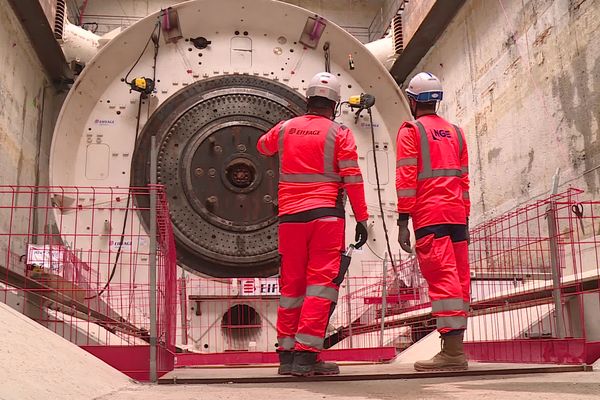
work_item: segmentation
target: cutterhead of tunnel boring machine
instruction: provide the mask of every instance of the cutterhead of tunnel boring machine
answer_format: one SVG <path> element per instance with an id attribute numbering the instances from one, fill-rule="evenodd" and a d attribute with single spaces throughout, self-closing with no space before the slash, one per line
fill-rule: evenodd
<path id="1" fill-rule="evenodd" d="M 255 148 L 258 138 L 278 122 L 305 113 L 305 98 L 284 85 L 269 79 L 254 76 L 234 75 L 214 77 L 197 82 L 181 90 L 162 104 L 146 123 L 134 154 L 131 186 L 144 186 L 149 183 L 150 169 L 150 137 L 156 134 L 158 150 L 157 172 L 158 180 L 166 189 L 180 264 L 195 271 L 200 263 L 203 272 L 218 277 L 273 275 L 277 269 L 277 202 L 278 158 L 261 156 Z"/>
<path id="2" fill-rule="evenodd" d="M 278 122 L 304 113 L 306 85 L 313 75 L 326 69 L 327 58 L 332 71 L 342 82 L 342 99 L 362 93 L 371 93 L 378 99 L 373 111 L 377 158 L 382 177 L 384 205 L 392 217 L 395 201 L 393 148 L 398 127 L 410 114 L 407 104 L 389 73 L 361 43 L 336 25 L 305 9 L 271 0 L 199 0 L 182 3 L 140 20 L 108 43 L 88 64 L 73 86 L 60 114 L 53 139 L 50 164 L 50 184 L 57 186 L 145 186 L 149 183 L 151 137 L 156 136 L 158 183 L 164 186 L 176 243 L 179 265 L 195 273 L 216 277 L 264 277 L 276 274 L 278 269 L 277 212 L 278 159 L 261 156 L 256 149 L 257 138 Z M 62 233 L 81 230 L 85 237 L 72 246 L 107 251 L 110 265 L 116 256 L 107 237 L 118 239 L 123 226 L 135 219 L 147 230 L 150 215 L 146 211 L 128 216 L 118 210 L 104 214 L 98 210 L 89 220 L 106 220 L 111 231 L 96 235 L 94 225 L 55 209 L 58 230 Z M 368 204 L 372 213 L 372 238 L 382 237 L 375 182 L 370 122 L 362 117 L 355 123 L 353 111 L 342 107 L 337 121 L 350 127 L 355 134 Z M 148 241 L 140 239 L 120 255 L 120 263 L 146 250 Z M 152 82 L 143 95 L 130 84 L 137 77 L 151 78 Z M 369 243 L 375 253 L 385 254 L 383 239 Z M 102 202 L 108 199 L 59 199 L 71 203 Z M 148 209 L 148 199 L 142 196 L 134 200 L 140 209 Z M 354 225 L 349 223 L 347 242 L 352 241 Z M 368 260 L 377 256 L 369 253 L 356 256 Z M 352 209 L 347 205 L 348 222 L 352 220 Z M 153 49 L 154 42 L 158 45 L 156 61 Z"/>

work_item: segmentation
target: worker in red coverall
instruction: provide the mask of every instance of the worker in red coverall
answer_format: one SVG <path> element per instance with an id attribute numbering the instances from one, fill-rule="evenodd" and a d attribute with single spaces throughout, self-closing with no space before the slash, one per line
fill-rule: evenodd
<path id="1" fill-rule="evenodd" d="M 470 209 L 467 147 L 463 131 L 457 126 L 451 124 L 436 114 L 437 103 L 442 100 L 443 94 L 441 83 L 434 75 L 422 71 L 411 80 L 406 91 L 414 121 L 404 123 L 398 132 L 396 182 L 399 218 L 399 241 L 401 248 L 407 252 L 412 252 L 408 224 L 411 217 L 416 240 L 416 253 L 421 271 L 428 284 L 432 308 L 442 340 L 442 350 L 430 360 L 416 362 L 414 366 L 417 371 L 467 370 L 468 364 L 463 347 L 463 337 L 467 324 L 467 317 L 470 301 L 470 275 L 468 259 L 468 221 Z"/>
<path id="2" fill-rule="evenodd" d="M 340 271 L 341 254 L 344 248 L 345 225 L 344 196 L 348 195 L 356 221 L 356 247 L 360 248 L 367 240 L 367 225 L 368 215 L 364 192 L 363 179 L 358 163 L 356 144 L 351 130 L 333 121 L 336 106 L 340 99 L 340 84 L 336 76 L 324 72 L 316 75 L 310 82 L 307 89 L 308 112 L 304 115 L 280 122 L 258 140 L 257 149 L 265 156 L 279 155 L 279 251 L 281 255 L 280 286 L 281 295 L 278 311 L 277 330 L 280 365 L 278 373 L 284 375 L 290 374 L 301 376 L 339 374 L 339 368 L 336 364 L 323 362 L 319 359 L 329 318 L 337 302 L 339 286 L 346 271 Z"/>

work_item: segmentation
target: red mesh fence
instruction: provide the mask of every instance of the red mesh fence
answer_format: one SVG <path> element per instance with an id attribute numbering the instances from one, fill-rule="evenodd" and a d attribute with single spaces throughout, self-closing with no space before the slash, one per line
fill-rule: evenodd
<path id="1" fill-rule="evenodd" d="M 600 275 L 599 256 L 600 201 L 578 201 L 582 194 L 581 190 L 571 189 L 565 192 L 532 203 L 500 216 L 478 226 L 471 232 L 472 310 L 467 336 L 468 348 L 472 358 L 489 361 L 583 363 L 592 362 L 600 356 L 600 326 L 597 321 L 600 310 L 600 294 L 598 283 Z"/>
<path id="2" fill-rule="evenodd" d="M 472 229 L 470 246 L 471 280 L 471 312 L 465 340 L 470 359 L 480 361 L 554 363 L 590 363 L 600 357 L 600 325 L 597 318 L 600 314 L 599 259 L 600 201 L 578 201 L 583 193 L 575 188 L 533 203 L 492 219 Z M 332 320 L 338 328 L 333 340 L 338 347 L 349 348 L 392 345 L 400 351 L 435 330 L 435 320 L 431 315 L 427 284 L 420 273 L 416 259 L 412 254 L 397 264 L 396 270 L 388 266 L 384 297 L 383 266 L 381 262 L 363 262 L 363 274 L 369 276 L 349 277 L 343 287 L 337 313 Z"/>
<path id="3" fill-rule="evenodd" d="M 0 300 L 23 313 L 58 334 L 98 356 L 137 379 L 147 379 L 150 323 L 149 286 L 150 261 L 149 208 L 140 206 L 153 190 L 157 197 L 157 246 L 156 261 L 157 291 L 158 369 L 163 372 L 172 369 L 175 346 L 176 312 L 176 260 L 174 240 L 164 193 L 161 187 L 149 188 L 46 187 L 1 186 L 0 193 Z"/>
<path id="4" fill-rule="evenodd" d="M 277 278 L 209 279 L 184 273 L 177 279 L 175 248 L 166 200 L 161 188 L 41 188 L 0 186 L 0 300 L 136 378 L 147 378 L 149 330 L 149 214 L 147 198 L 153 189 L 158 195 L 157 226 L 157 315 L 160 371 L 165 372 L 177 365 L 261 363 L 276 361 L 277 334 L 275 326 L 279 292 Z M 465 343 L 471 359 L 484 361 L 578 363 L 591 362 L 600 355 L 600 314 L 599 259 L 600 201 L 580 201 L 581 191 L 573 189 L 500 215 L 472 229 L 470 246 L 472 303 Z M 431 313 L 427 288 L 414 256 L 405 256 L 394 268 L 379 261 L 363 261 L 342 284 L 337 308 L 330 321 L 325 342 L 325 359 L 378 361 L 388 359 L 436 329 Z M 177 362 L 172 358 L 177 346 Z"/>

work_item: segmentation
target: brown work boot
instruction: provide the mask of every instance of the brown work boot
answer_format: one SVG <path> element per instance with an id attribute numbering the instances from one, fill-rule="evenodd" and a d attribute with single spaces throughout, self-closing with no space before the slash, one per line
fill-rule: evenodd
<path id="1" fill-rule="evenodd" d="M 331 375 L 336 375 L 340 373 L 339 366 L 334 363 L 329 363 L 318 360 L 318 353 L 312 352 L 300 351 L 295 353 L 291 374 L 295 376 Z"/>
<path id="2" fill-rule="evenodd" d="M 282 351 L 278 352 L 280 364 L 278 370 L 278 375 L 291 375 L 292 371 L 292 366 L 294 358 L 294 352 L 290 351 Z"/>
<path id="3" fill-rule="evenodd" d="M 447 335 L 441 337 L 442 347 L 441 351 L 432 358 L 428 360 L 417 361 L 414 365 L 415 370 L 420 372 L 433 371 L 463 371 L 468 369 L 468 364 L 463 347 L 463 334 L 458 335 Z"/>

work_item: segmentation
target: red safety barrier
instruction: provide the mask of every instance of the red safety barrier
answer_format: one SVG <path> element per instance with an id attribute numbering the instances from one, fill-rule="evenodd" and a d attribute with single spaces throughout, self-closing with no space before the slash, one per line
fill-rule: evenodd
<path id="1" fill-rule="evenodd" d="M 600 253 L 600 201 L 579 201 L 583 191 L 571 189 L 565 192 L 531 203 L 479 225 L 471 231 L 472 311 L 466 341 L 470 357 L 475 360 L 504 362 L 563 363 L 576 364 L 593 362 L 600 357 L 600 325 L 596 322 L 600 313 L 599 267 Z"/>
<path id="2" fill-rule="evenodd" d="M 600 310 L 600 238 L 600 201 L 578 201 L 583 192 L 575 188 L 526 205 L 475 227 L 471 232 L 470 254 L 471 272 L 471 310 L 465 341 L 470 359 L 479 361 L 531 363 L 564 363 L 571 364 L 592 363 L 600 357 L 600 326 L 597 321 Z M 393 268 L 387 268 L 386 285 L 381 278 L 352 277 L 348 279 L 350 291 L 339 300 L 337 336 L 331 337 L 338 347 L 350 348 L 356 345 L 371 347 L 392 340 L 400 350 L 435 330 L 435 321 L 432 317 L 426 282 L 420 274 L 416 258 L 411 255 Z M 383 271 L 381 262 L 363 263 L 363 273 L 373 276 L 377 270 Z"/>
<path id="3" fill-rule="evenodd" d="M 233 365 L 276 362 L 277 335 L 275 327 L 279 292 L 277 278 L 208 279 L 182 271 L 177 275 L 175 250 L 166 201 L 162 188 L 58 188 L 0 187 L 0 207 L 3 216 L 0 229 L 0 299 L 57 333 L 137 379 L 147 379 L 149 363 L 149 211 L 147 198 L 154 189 L 158 197 L 157 222 L 157 318 L 159 351 L 157 362 L 160 375 L 176 366 L 211 365 Z M 504 362 L 589 363 L 600 357 L 600 328 L 596 320 L 600 312 L 599 265 L 600 201 L 580 201 L 581 191 L 572 189 L 500 215 L 472 229 L 470 249 L 472 302 L 465 344 L 471 360 Z M 326 334 L 324 359 L 340 361 L 387 361 L 435 329 L 426 285 L 413 255 L 384 265 L 382 261 L 362 261 L 342 283 L 336 311 L 332 316 Z"/>
<path id="4" fill-rule="evenodd" d="M 156 273 L 157 368 L 159 376 L 172 369 L 174 364 L 177 292 L 175 248 L 166 199 L 162 188 L 37 187 L 14 186 L 0 186 L 0 300 L 35 320 L 49 329 L 92 353 L 135 379 L 149 380 L 150 294 L 149 277 L 151 260 L 149 227 L 150 209 L 145 205 L 153 192 L 157 198 Z"/>

